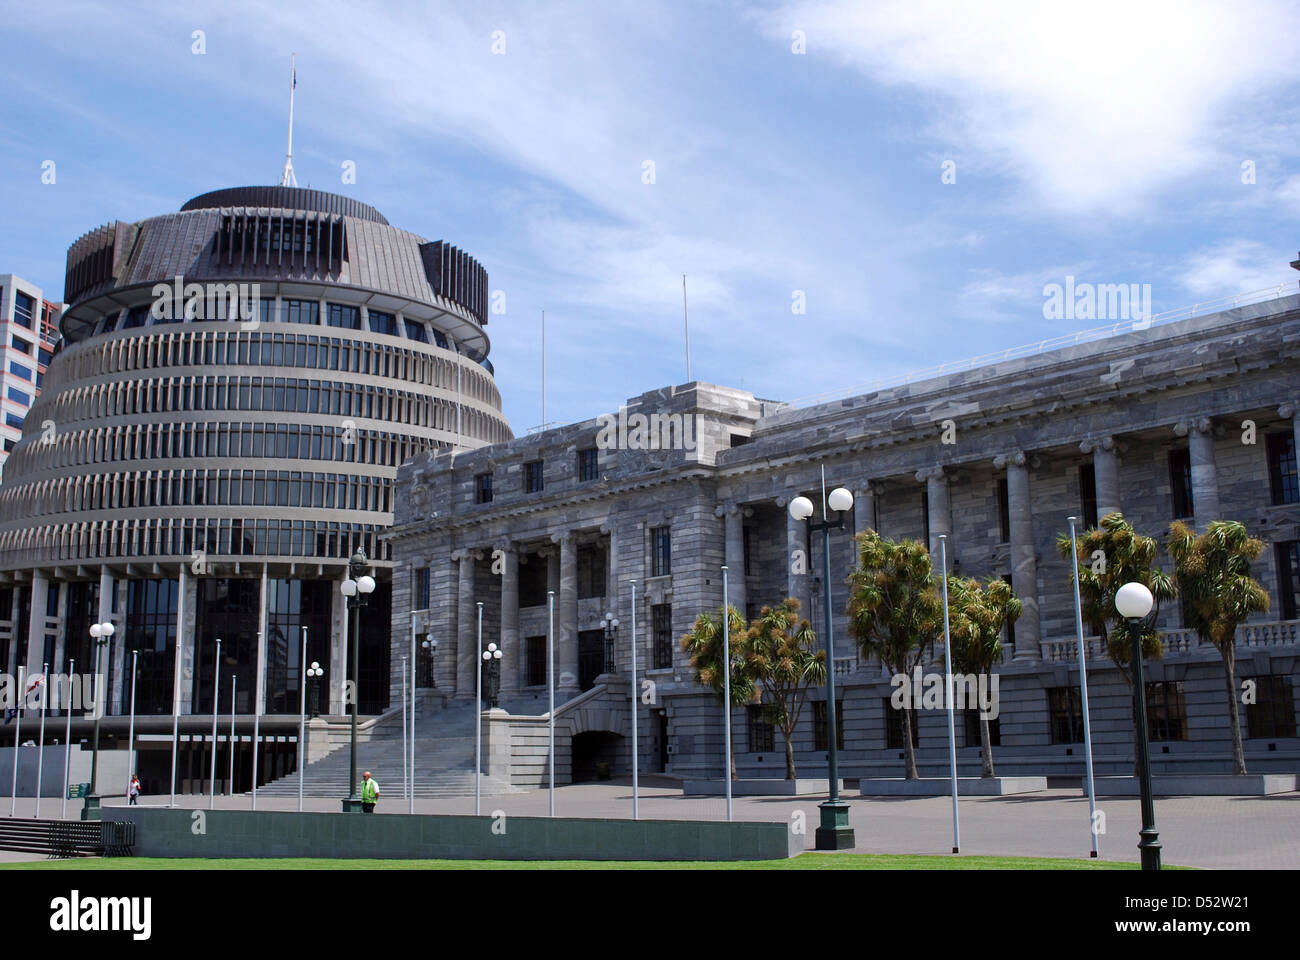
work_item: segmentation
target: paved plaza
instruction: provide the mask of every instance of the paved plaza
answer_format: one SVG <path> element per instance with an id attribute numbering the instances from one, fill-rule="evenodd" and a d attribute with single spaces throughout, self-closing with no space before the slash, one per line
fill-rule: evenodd
<path id="1" fill-rule="evenodd" d="M 1300 869 L 1300 792 L 1267 797 L 1170 797 L 1156 800 L 1156 817 L 1166 864 L 1215 869 Z M 960 799 L 962 854 L 1086 858 L 1090 850 L 1088 800 L 1077 791 L 1058 789 L 1010 797 Z M 859 853 L 949 855 L 952 837 L 950 798 L 848 798 Z M 631 783 L 616 782 L 557 787 L 556 816 L 586 818 L 631 818 Z M 725 817 L 725 799 L 718 797 L 683 797 L 666 779 L 641 785 L 639 811 L 641 819 L 720 819 Z M 1139 801 L 1135 798 L 1103 798 L 1097 808 L 1105 814 L 1105 832 L 1099 839 L 1103 859 L 1138 862 Z M 734 820 L 796 822 L 796 813 L 803 813 L 809 849 L 818 820 L 818 797 L 733 799 Z M 547 816 L 548 790 L 503 796 L 482 796 L 483 815 Z M 470 815 L 474 813 L 474 797 L 416 800 L 416 813 Z M 382 814 L 407 814 L 409 805 L 395 785 L 388 787 L 378 808 Z M 337 812 L 340 800 L 308 797 L 303 804 L 307 811 Z M 296 799 L 259 798 L 258 810 L 297 810 Z M 250 809 L 250 796 L 217 797 L 217 809 Z M 177 806 L 207 808 L 207 797 L 179 796 Z M 58 815 L 60 800 L 42 800 L 42 816 Z M 19 798 L 18 816 L 32 816 L 35 800 Z M 146 797 L 144 805 L 166 805 L 168 798 Z M 79 816 L 80 802 L 69 802 L 69 816 Z M 31 859 L 22 855 L 0 853 L 0 860 Z M 0 800 L 0 813 L 8 815 L 7 802 Z"/>

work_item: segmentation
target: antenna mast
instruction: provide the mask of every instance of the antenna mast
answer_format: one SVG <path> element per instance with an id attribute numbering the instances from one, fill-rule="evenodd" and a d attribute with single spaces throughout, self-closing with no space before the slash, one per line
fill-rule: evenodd
<path id="1" fill-rule="evenodd" d="M 691 383 L 690 362 L 689 318 L 688 316 L 687 301 L 686 275 L 683 275 L 683 306 L 685 337 L 686 359 L 686 381 Z"/>
<path id="2" fill-rule="evenodd" d="M 294 91 L 296 87 L 296 54 L 291 54 L 291 80 L 288 137 L 286 160 L 280 186 L 285 187 L 291 186 L 298 187 L 292 165 L 292 144 Z"/>

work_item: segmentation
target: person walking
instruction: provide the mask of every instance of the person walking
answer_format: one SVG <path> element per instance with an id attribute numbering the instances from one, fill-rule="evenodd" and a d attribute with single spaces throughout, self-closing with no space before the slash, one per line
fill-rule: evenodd
<path id="1" fill-rule="evenodd" d="M 132 775 L 128 790 L 129 800 L 129 805 L 138 805 L 138 798 L 140 794 L 141 783 L 138 775 Z"/>
<path id="2" fill-rule="evenodd" d="M 373 813 L 380 794 L 379 784 L 371 776 L 370 771 L 364 771 L 360 792 L 361 796 L 363 813 Z"/>

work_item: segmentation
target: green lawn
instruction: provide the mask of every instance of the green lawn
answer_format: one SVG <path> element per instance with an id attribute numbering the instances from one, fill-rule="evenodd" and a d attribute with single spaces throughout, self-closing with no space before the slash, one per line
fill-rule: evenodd
<path id="1" fill-rule="evenodd" d="M 122 870 L 145 869 L 187 870 L 282 870 L 286 869 L 399 870 L 453 869 L 472 870 L 495 869 L 629 870 L 642 869 L 658 870 L 695 869 L 839 870 L 846 869 L 889 870 L 1000 869 L 1005 870 L 1136 870 L 1140 865 L 1100 860 L 980 856 L 883 855 L 840 853 L 807 853 L 785 860 L 729 862 L 551 861 L 301 859 L 224 859 L 96 858 L 0 864 L 1 869 L 74 870 Z"/>

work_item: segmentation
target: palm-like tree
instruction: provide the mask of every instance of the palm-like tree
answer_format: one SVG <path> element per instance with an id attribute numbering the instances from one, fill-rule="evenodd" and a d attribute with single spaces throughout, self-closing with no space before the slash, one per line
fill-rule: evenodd
<path id="1" fill-rule="evenodd" d="M 998 578 L 990 578 L 983 586 L 976 578 L 962 579 L 949 579 L 950 595 L 950 638 L 954 671 L 978 676 L 990 674 L 994 665 L 1002 659 L 1001 633 L 1006 624 L 1015 622 L 1023 612 L 1023 602 L 1015 596 L 1010 585 Z M 995 777 L 988 715 L 980 711 L 980 733 L 982 749 L 982 777 Z"/>
<path id="2" fill-rule="evenodd" d="M 849 575 L 848 630 L 864 654 L 877 656 L 894 675 L 910 676 L 914 668 L 921 663 L 942 631 L 943 617 L 942 600 L 934 579 L 929 552 L 925 545 L 915 540 L 892 541 L 881 537 L 872 529 L 856 536 L 859 547 L 859 566 Z M 912 736 L 912 707 L 905 699 L 903 708 L 904 730 L 905 775 L 907 779 L 918 779 Z"/>
<path id="3" fill-rule="evenodd" d="M 681 647 L 689 656 L 696 683 L 712 688 L 719 703 L 723 702 L 725 694 L 725 672 L 723 616 L 727 617 L 729 636 L 731 674 L 730 679 L 731 705 L 735 707 L 743 706 L 755 700 L 756 689 L 753 677 L 749 674 L 743 654 L 743 643 L 747 627 L 744 617 L 735 607 L 729 605 L 724 613 L 720 609 L 716 615 L 705 610 L 698 616 L 691 632 L 681 638 Z M 737 779 L 734 750 L 731 755 L 730 779 Z M 724 731 L 724 736 L 729 736 L 731 731 Z"/>
<path id="4" fill-rule="evenodd" d="M 1268 611 L 1270 604 L 1269 594 L 1251 575 L 1251 565 L 1265 548 L 1263 542 L 1250 537 L 1245 526 L 1237 521 L 1212 521 L 1200 537 L 1183 522 L 1175 521 L 1170 527 L 1167 548 L 1175 563 L 1175 581 L 1184 601 L 1184 609 L 1190 626 L 1204 642 L 1212 643 L 1223 657 L 1230 721 L 1234 774 L 1246 775 L 1235 672 L 1235 640 L 1237 627 L 1253 613 Z"/>
<path id="5" fill-rule="evenodd" d="M 826 652 L 816 648 L 817 637 L 808 620 L 799 618 L 800 601 L 796 598 L 788 598 L 775 607 L 764 606 L 743 637 L 742 649 L 747 673 L 759 686 L 761 695 L 767 698 L 773 721 L 781 730 L 785 743 L 786 780 L 796 779 L 793 734 L 810 687 L 826 681 Z"/>
<path id="6" fill-rule="evenodd" d="M 1139 582 L 1150 590 L 1155 601 L 1152 611 L 1138 626 L 1143 659 L 1160 659 L 1163 655 L 1163 643 L 1155 626 L 1161 602 L 1173 599 L 1178 594 L 1173 579 L 1156 565 L 1158 546 L 1154 538 L 1140 534 L 1117 511 L 1102 518 L 1098 527 L 1087 530 L 1078 541 L 1078 569 L 1072 575 L 1078 577 L 1082 618 L 1089 628 L 1100 636 L 1108 657 L 1115 663 L 1134 697 L 1132 705 L 1136 745 L 1136 695 L 1145 696 L 1145 691 L 1135 691 L 1132 660 L 1132 641 L 1128 622 L 1115 609 L 1115 595 L 1126 582 Z M 1057 538 L 1058 553 L 1067 561 L 1071 556 L 1071 539 L 1067 532 Z"/>

